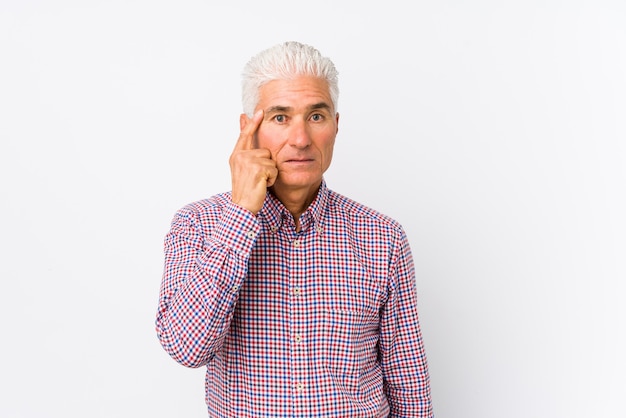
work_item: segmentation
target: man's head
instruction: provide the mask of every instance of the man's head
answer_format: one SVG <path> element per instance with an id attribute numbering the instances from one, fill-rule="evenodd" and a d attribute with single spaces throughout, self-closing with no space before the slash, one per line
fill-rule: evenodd
<path id="1" fill-rule="evenodd" d="M 263 116 L 254 132 L 251 147 L 269 150 L 271 160 L 276 164 L 278 174 L 272 187 L 275 194 L 285 200 L 288 193 L 294 201 L 305 199 L 304 203 L 308 204 L 319 188 L 324 173 L 328 168 L 332 159 L 335 137 L 338 131 L 339 115 L 336 110 L 338 92 L 337 81 L 337 72 L 332 62 L 313 48 L 296 42 L 287 42 L 263 51 L 252 59 L 245 68 L 243 80 L 243 92 L 244 112 L 239 119 L 242 131 L 251 123 L 255 112 L 262 112 Z"/>
<path id="2" fill-rule="evenodd" d="M 326 81 L 335 113 L 337 109 L 339 92 L 338 83 L 338 73 L 332 61 L 328 57 L 323 57 L 318 50 L 310 46 L 298 42 L 290 41 L 268 48 L 255 56 L 245 65 L 242 77 L 242 101 L 244 113 L 251 118 L 258 103 L 260 87 L 273 80 L 289 80 L 301 76 L 312 76 Z"/>

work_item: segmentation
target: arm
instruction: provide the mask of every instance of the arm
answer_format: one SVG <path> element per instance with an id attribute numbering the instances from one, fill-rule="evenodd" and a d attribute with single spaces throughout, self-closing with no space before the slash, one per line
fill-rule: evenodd
<path id="1" fill-rule="evenodd" d="M 221 347 L 232 320 L 239 291 L 246 275 L 249 256 L 260 228 L 254 215 L 262 208 L 268 186 L 272 185 L 277 175 L 276 163 L 272 160 L 269 150 L 255 149 L 253 145 L 255 135 L 263 117 L 263 111 L 258 111 L 251 119 L 244 115 L 240 116 L 241 133 L 229 160 L 233 187 L 230 204 L 224 207 L 220 220 L 205 221 L 202 225 L 193 209 L 189 207 L 177 213 L 165 241 L 165 265 L 156 324 L 158 337 L 165 350 L 178 362 L 189 367 L 199 367 L 206 364 Z"/>
<path id="2" fill-rule="evenodd" d="M 233 204 L 226 206 L 215 225 L 201 225 L 196 212 L 188 207 L 178 212 L 174 218 L 171 228 L 165 239 L 165 263 L 156 322 L 157 335 L 165 351 L 178 362 L 188 367 L 204 366 L 221 347 L 230 326 L 239 292 L 246 275 L 249 256 L 260 228 L 256 219 L 250 212 Z M 205 234 L 202 227 L 211 229 Z"/>
<path id="3" fill-rule="evenodd" d="M 433 417 L 428 368 L 418 319 L 414 265 L 408 241 L 402 229 L 394 245 L 390 274 L 388 299 L 382 312 L 380 348 L 385 390 L 390 405 L 391 417 L 412 417 L 429 418 Z"/>

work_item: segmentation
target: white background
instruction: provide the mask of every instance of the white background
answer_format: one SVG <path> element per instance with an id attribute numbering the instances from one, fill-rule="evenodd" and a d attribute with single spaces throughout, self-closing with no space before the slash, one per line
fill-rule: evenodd
<path id="1" fill-rule="evenodd" d="M 0 0 L 0 246 L 0 417 L 205 417 L 203 370 L 186 369 L 169 358 L 158 343 L 153 327 L 162 267 L 162 242 L 174 212 L 185 204 L 230 188 L 227 160 L 239 131 L 240 73 L 247 60 L 259 50 L 289 39 L 310 43 L 332 58 L 340 71 L 340 126 L 334 161 L 326 177 L 331 188 L 397 218 L 408 232 L 416 263 L 421 321 L 430 367 L 435 412 L 438 418 L 626 417 L 626 286 L 626 3 L 619 0 L 440 1 L 278 2 L 264 1 Z"/>

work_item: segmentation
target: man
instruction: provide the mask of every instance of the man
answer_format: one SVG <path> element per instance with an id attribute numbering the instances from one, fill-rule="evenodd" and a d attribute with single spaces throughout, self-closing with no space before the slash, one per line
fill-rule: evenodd
<path id="1" fill-rule="evenodd" d="M 161 345 L 178 362 L 189 367 L 206 366 L 206 401 L 210 417 L 275 417 L 298 416 L 367 417 L 432 416 L 428 369 L 418 321 L 413 262 L 407 238 L 398 222 L 330 190 L 322 176 L 330 165 L 339 122 L 337 72 L 332 62 L 310 46 L 288 41 L 260 53 L 246 65 L 243 77 L 244 114 L 240 116 L 241 131 L 230 160 L 232 191 L 188 205 L 176 213 L 165 241 L 165 265 L 156 325 Z"/>

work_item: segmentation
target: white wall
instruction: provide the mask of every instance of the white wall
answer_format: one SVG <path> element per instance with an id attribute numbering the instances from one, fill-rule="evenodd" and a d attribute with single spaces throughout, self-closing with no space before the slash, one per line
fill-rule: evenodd
<path id="1" fill-rule="evenodd" d="M 333 58 L 341 73 L 340 128 L 334 162 L 326 177 L 330 187 L 399 219 L 409 234 L 417 265 L 421 318 L 431 373 L 435 412 L 439 418 L 566 417 L 626 417 L 626 311 L 623 300 L 626 293 L 626 4 L 620 0 L 441 1 L 271 2 L 148 1 L 2 0 L 0 7 L 0 151 L 1 279 L 0 408 L 1 417 L 204 417 L 203 370 L 187 370 L 170 359 L 160 347 L 153 328 L 162 264 L 162 241 L 174 211 L 186 203 L 230 188 L 227 160 L 239 130 L 239 73 L 249 57 L 261 49 L 291 38 L 311 43 Z"/>

